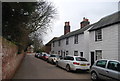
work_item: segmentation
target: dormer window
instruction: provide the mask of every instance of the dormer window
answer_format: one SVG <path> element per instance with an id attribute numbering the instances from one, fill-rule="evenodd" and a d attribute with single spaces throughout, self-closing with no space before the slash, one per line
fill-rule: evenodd
<path id="1" fill-rule="evenodd" d="M 99 29 L 95 31 L 95 41 L 102 41 L 102 29 Z"/>

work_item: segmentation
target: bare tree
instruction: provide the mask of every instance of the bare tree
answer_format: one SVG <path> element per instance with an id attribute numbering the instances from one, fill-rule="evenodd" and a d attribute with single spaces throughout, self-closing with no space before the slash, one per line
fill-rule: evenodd
<path id="1" fill-rule="evenodd" d="M 32 13 L 30 17 L 30 20 L 28 24 L 27 28 L 30 29 L 30 32 L 34 32 L 40 29 L 42 30 L 46 29 L 50 27 L 50 23 L 52 22 L 52 19 L 54 19 L 56 13 L 56 9 L 52 6 L 52 3 L 43 1 L 39 1 L 41 2 L 37 3 L 37 5 L 40 5 L 36 7 L 35 12 Z"/>
<path id="2" fill-rule="evenodd" d="M 2 12 L 3 16 L 2 20 L 3 28 L 2 27 L 3 35 L 4 37 L 9 40 L 12 41 L 21 46 L 21 45 L 25 47 L 29 42 L 31 38 L 33 40 L 34 38 L 39 40 L 40 33 L 41 34 L 47 30 L 45 29 L 49 29 L 50 27 L 50 25 L 56 14 L 56 10 L 52 4 L 53 3 L 48 2 L 44 0 L 40 0 L 39 2 L 18 2 L 20 3 L 12 2 L 6 2 L 2 3 L 2 10 L 3 10 Z M 39 36 L 37 36 L 38 34 L 36 32 L 38 32 Z M 42 32 L 39 32 L 38 31 L 38 29 L 40 31 Z M 31 36 L 32 35 L 34 36 Z"/>

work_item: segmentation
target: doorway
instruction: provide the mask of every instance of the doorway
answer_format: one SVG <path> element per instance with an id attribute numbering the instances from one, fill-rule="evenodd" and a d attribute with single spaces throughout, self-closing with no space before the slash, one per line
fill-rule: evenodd
<path id="1" fill-rule="evenodd" d="M 94 52 L 91 52 L 91 67 L 94 63 Z"/>

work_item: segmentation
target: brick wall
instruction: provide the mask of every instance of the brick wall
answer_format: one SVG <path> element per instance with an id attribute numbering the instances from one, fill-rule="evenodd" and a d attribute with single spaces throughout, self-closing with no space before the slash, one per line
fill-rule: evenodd
<path id="1" fill-rule="evenodd" d="M 49 45 L 47 46 L 45 46 L 45 52 L 49 54 L 51 51 L 51 46 Z"/>
<path id="2" fill-rule="evenodd" d="M 23 59 L 25 54 L 24 53 L 23 51 L 22 54 L 17 54 L 18 50 L 18 47 L 14 44 L 7 40 L 6 39 L 0 38 L 1 39 L 2 39 L 2 43 L 0 43 L 0 46 L 2 46 L 2 79 L 11 79 L 14 75 L 17 69 L 22 61 L 22 59 Z"/>

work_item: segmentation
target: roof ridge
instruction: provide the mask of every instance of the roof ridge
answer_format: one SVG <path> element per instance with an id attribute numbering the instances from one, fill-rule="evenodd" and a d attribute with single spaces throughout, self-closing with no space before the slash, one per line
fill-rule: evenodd
<path id="1" fill-rule="evenodd" d="M 113 13 L 109 15 L 102 18 L 97 22 L 96 23 L 90 30 L 91 31 L 95 30 L 100 28 L 107 27 L 110 25 L 112 25 L 120 22 L 120 20 L 117 18 L 120 17 L 120 11 L 117 12 Z"/>

